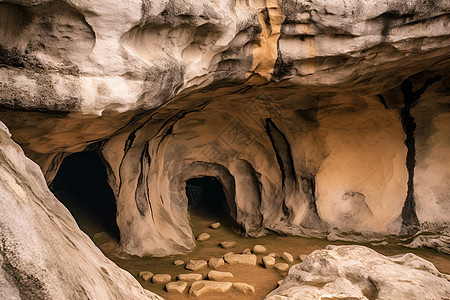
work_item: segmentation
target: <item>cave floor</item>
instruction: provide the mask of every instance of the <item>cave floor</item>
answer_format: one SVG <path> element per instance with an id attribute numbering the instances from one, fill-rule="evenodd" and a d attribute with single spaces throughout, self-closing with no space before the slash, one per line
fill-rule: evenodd
<path id="1" fill-rule="evenodd" d="M 67 193 L 58 193 L 58 197 L 72 213 L 82 230 L 87 233 L 104 254 L 119 266 L 132 274 L 144 288 L 156 293 L 169 300 L 196 299 L 227 299 L 231 297 L 235 300 L 242 299 L 251 300 L 262 299 L 269 293 L 277 287 L 277 282 L 285 277 L 287 273 L 282 273 L 273 268 L 265 269 L 262 265 L 262 255 L 258 255 L 257 266 L 239 265 L 228 265 L 218 268 L 218 271 L 231 272 L 235 277 L 226 281 L 247 283 L 255 287 L 255 295 L 245 295 L 233 290 L 222 294 L 207 294 L 201 297 L 189 296 L 187 289 L 182 295 L 175 293 L 167 293 L 164 288 L 165 284 L 158 284 L 143 280 L 137 275 L 142 271 L 149 271 L 155 274 L 170 274 L 175 281 L 178 274 L 195 273 L 184 269 L 184 265 L 174 266 L 173 261 L 180 259 L 187 263 L 190 259 L 202 259 L 207 261 L 213 257 L 219 258 L 228 252 L 240 253 L 246 248 L 252 249 L 255 244 L 264 245 L 267 249 L 267 253 L 275 252 L 277 256 L 276 262 L 285 262 L 279 257 L 283 251 L 291 253 L 294 257 L 294 264 L 301 262 L 298 258 L 300 254 L 308 254 L 317 249 L 321 249 L 330 244 L 356 244 L 343 242 L 332 242 L 320 239 L 288 236 L 281 236 L 273 234 L 258 238 L 252 238 L 240 236 L 233 232 L 229 223 L 222 219 L 206 215 L 200 212 L 191 211 L 191 226 L 195 237 L 204 232 L 211 234 L 209 241 L 197 242 L 196 248 L 190 253 L 186 255 L 178 255 L 160 258 L 131 256 L 121 252 L 117 241 L 104 225 L 98 222 L 93 214 L 78 207 L 73 196 Z M 375 246 L 368 244 L 363 244 L 385 255 L 393 255 L 411 252 L 434 263 L 438 270 L 444 273 L 450 274 L 450 256 L 428 249 L 411 249 L 396 245 Z M 230 249 L 223 249 L 218 244 L 223 241 L 236 241 L 238 246 Z M 211 229 L 208 225 L 218 221 L 223 224 L 217 229 Z M 195 272 L 202 274 L 205 278 L 207 273 L 212 269 L 208 268 Z"/>

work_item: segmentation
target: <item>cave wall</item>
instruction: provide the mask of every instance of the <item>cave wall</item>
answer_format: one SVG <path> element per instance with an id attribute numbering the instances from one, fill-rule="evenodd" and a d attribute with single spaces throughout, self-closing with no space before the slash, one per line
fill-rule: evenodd
<path id="1" fill-rule="evenodd" d="M 448 163 L 449 136 L 448 57 L 450 43 L 448 26 L 450 4 L 445 1 L 405 1 L 390 0 L 371 2 L 347 0 L 337 1 L 159 1 L 71 1 L 13 0 L 0 2 L 0 118 L 10 129 L 14 138 L 43 170 L 48 184 L 52 181 L 64 157 L 80 151 L 98 151 L 104 161 L 110 185 L 115 194 L 118 211 L 117 219 L 123 250 L 136 255 L 164 255 L 187 252 L 195 246 L 189 222 L 184 184 L 191 177 L 215 176 L 221 181 L 238 233 L 259 237 L 268 230 L 282 233 L 334 238 L 340 233 L 389 234 L 411 235 L 423 229 L 442 234 L 448 230 L 450 167 Z"/>

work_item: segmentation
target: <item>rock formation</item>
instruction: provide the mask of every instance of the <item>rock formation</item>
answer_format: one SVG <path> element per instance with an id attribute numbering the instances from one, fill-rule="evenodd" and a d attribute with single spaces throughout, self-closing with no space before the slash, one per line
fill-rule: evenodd
<path id="1" fill-rule="evenodd" d="M 186 180 L 206 176 L 216 177 L 222 184 L 231 217 L 235 220 L 237 231 L 250 236 L 261 236 L 268 230 L 290 234 L 340 238 L 340 233 L 362 233 L 366 236 L 393 234 L 410 236 L 422 230 L 435 233 L 438 238 L 448 231 L 450 172 L 449 148 L 450 116 L 448 88 L 449 18 L 450 4 L 446 1 L 355 1 L 351 0 L 329 1 L 177 1 L 84 1 L 11 0 L 0 2 L 0 117 L 29 157 L 39 164 L 50 185 L 64 157 L 76 152 L 94 150 L 101 154 L 108 172 L 108 181 L 116 197 L 122 249 L 130 254 L 162 256 L 190 251 L 195 245 L 187 211 Z M 427 244 L 426 238 L 410 245 Z M 441 251 L 449 251 L 445 241 Z"/>
<path id="2" fill-rule="evenodd" d="M 142 288 L 136 280 L 127 272 L 121 269 L 103 255 L 86 234 L 81 231 L 68 211 L 53 195 L 46 186 L 44 177 L 38 165 L 26 158 L 20 147 L 10 139 L 9 133 L 0 121 L 0 242 L 0 299 L 156 299 L 163 299 Z"/>

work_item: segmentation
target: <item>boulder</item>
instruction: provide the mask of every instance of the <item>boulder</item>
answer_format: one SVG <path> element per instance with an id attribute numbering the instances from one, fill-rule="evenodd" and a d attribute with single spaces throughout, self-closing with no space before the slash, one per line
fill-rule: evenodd
<path id="1" fill-rule="evenodd" d="M 177 282 L 170 282 L 166 284 L 165 288 L 167 292 L 172 293 L 183 293 L 186 289 L 188 284 L 185 282 L 179 281 L 175 281 Z"/>
<path id="2" fill-rule="evenodd" d="M 215 293 L 224 293 L 228 291 L 232 288 L 232 283 L 230 282 L 207 281 L 205 281 L 205 280 L 203 281 L 197 281 L 193 282 L 190 288 L 189 293 L 189 294 L 197 297 L 202 296 L 206 294 L 214 292 Z"/>
<path id="3" fill-rule="evenodd" d="M 233 283 L 232 285 L 235 290 L 243 294 L 253 294 L 255 293 L 255 289 L 253 286 L 246 283 L 240 283 L 236 282 L 238 283 Z"/>
<path id="4" fill-rule="evenodd" d="M 257 257 L 256 255 L 252 254 L 247 255 L 245 254 L 229 254 L 224 256 L 224 260 L 231 265 L 235 264 L 239 264 L 256 265 Z"/>
<path id="5" fill-rule="evenodd" d="M 176 266 L 184 265 L 184 261 L 182 260 L 176 260 L 172 263 Z"/>
<path id="6" fill-rule="evenodd" d="M 209 280 L 218 281 L 223 281 L 234 277 L 232 273 L 228 272 L 212 271 L 211 270 L 208 274 L 208 278 Z"/>
<path id="7" fill-rule="evenodd" d="M 232 241 L 224 241 L 219 244 L 222 248 L 227 249 L 232 248 L 236 246 L 236 242 Z"/>
<path id="8" fill-rule="evenodd" d="M 186 264 L 185 268 L 189 270 L 194 271 L 194 272 L 205 268 L 207 267 L 207 262 L 204 260 L 190 260 L 189 263 Z"/>
<path id="9" fill-rule="evenodd" d="M 275 269 L 280 270 L 278 271 L 284 272 L 289 270 L 289 265 L 286 263 L 275 263 L 274 265 Z"/>
<path id="10" fill-rule="evenodd" d="M 262 254 L 266 252 L 267 250 L 264 246 L 260 245 L 255 245 L 253 248 L 253 254 Z"/>
<path id="11" fill-rule="evenodd" d="M 294 258 L 293 257 L 290 253 L 286 252 L 283 252 L 281 256 L 281 258 L 287 262 L 288 263 L 292 263 L 294 262 Z"/>
<path id="12" fill-rule="evenodd" d="M 262 259 L 263 264 L 265 268 L 273 267 L 275 264 L 275 258 L 271 256 L 264 256 Z"/>
<path id="13" fill-rule="evenodd" d="M 225 263 L 224 259 L 222 258 L 211 258 L 208 262 L 208 266 L 211 268 L 216 269 L 222 267 Z"/>
<path id="14" fill-rule="evenodd" d="M 152 272 L 146 271 L 140 271 L 142 272 L 138 272 L 140 273 L 138 274 L 140 278 L 141 278 L 145 281 L 147 281 L 152 278 L 154 274 Z"/>
<path id="15" fill-rule="evenodd" d="M 219 228 L 221 224 L 219 223 L 221 222 L 215 222 L 217 223 L 212 223 L 210 226 L 210 228 L 215 229 Z"/>
<path id="16" fill-rule="evenodd" d="M 170 274 L 155 274 L 152 278 L 152 282 L 154 283 L 158 283 L 158 284 L 170 282 L 171 280 L 172 279 Z"/>
<path id="17" fill-rule="evenodd" d="M 203 278 L 202 274 L 192 273 L 188 273 L 184 274 L 179 274 L 177 277 L 178 280 L 181 281 L 198 281 L 203 279 Z"/>
<path id="18" fill-rule="evenodd" d="M 197 237 L 197 241 L 201 241 L 199 242 L 205 241 L 209 239 L 210 239 L 210 234 L 206 233 L 202 233 Z"/>

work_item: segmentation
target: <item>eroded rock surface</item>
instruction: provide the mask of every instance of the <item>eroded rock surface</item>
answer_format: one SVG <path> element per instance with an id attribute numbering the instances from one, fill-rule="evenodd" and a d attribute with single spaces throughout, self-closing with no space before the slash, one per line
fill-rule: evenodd
<path id="1" fill-rule="evenodd" d="M 278 288 L 267 296 L 266 300 L 299 299 L 318 299 L 322 297 L 341 299 L 444 299 L 450 298 L 450 278 L 438 271 L 432 263 L 410 253 L 396 256 L 386 257 L 366 247 L 360 246 L 329 246 L 323 250 L 313 251 L 302 263 L 292 266 L 288 275 Z"/>

